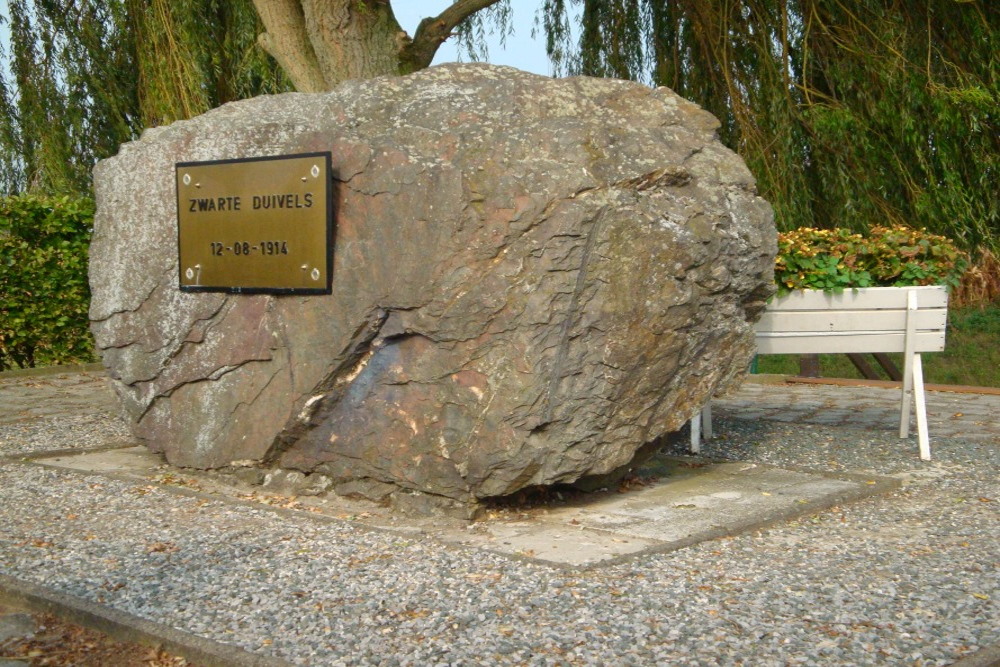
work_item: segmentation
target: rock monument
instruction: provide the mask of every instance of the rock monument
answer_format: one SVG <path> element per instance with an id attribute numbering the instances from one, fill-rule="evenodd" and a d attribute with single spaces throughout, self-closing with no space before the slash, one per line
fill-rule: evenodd
<path id="1" fill-rule="evenodd" d="M 393 494 L 427 494 L 463 504 L 537 485 L 569 482 L 626 464 L 644 443 L 681 427 L 709 398 L 742 376 L 754 352 L 752 326 L 771 292 L 775 232 L 771 211 L 742 160 L 718 141 L 716 118 L 665 88 L 583 77 L 555 80 L 501 67 L 468 64 L 439 66 L 410 76 L 350 82 L 327 94 L 285 94 L 229 104 L 196 118 L 149 131 L 94 169 L 98 210 L 91 253 L 92 331 L 136 436 L 174 465 L 204 468 L 231 466 L 279 467 L 324 476 L 336 491 L 382 499 Z M 177 163 L 329 152 L 334 230 L 329 294 L 253 294 L 179 290 Z"/>

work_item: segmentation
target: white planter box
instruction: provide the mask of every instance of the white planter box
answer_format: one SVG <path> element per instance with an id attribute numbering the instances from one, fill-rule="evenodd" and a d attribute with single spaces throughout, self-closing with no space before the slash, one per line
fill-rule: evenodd
<path id="1" fill-rule="evenodd" d="M 855 353 L 905 352 L 908 317 L 912 317 L 914 353 L 944 350 L 948 295 L 945 286 L 922 287 L 881 287 L 846 290 L 839 294 L 813 290 L 799 290 L 773 300 L 756 326 L 758 354 Z M 908 297 L 912 292 L 916 299 L 915 313 L 908 312 Z"/>

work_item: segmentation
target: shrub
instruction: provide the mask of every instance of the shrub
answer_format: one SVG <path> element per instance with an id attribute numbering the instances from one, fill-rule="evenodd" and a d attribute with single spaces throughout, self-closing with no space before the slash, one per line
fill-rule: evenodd
<path id="1" fill-rule="evenodd" d="M 90 199 L 20 195 L 0 199 L 0 370 L 18 366 L 23 368 L 43 364 L 89 361 L 93 358 L 93 344 L 88 329 L 89 286 L 87 280 L 87 252 L 92 229 L 94 205 Z"/>
<path id="2" fill-rule="evenodd" d="M 779 295 L 798 289 L 815 289 L 838 292 L 848 288 L 945 284 L 953 288 L 959 284 L 960 277 L 968 265 L 968 257 L 947 238 L 911 228 L 873 226 L 866 236 L 843 229 L 829 229 L 800 228 L 779 235 L 775 275 Z"/>
<path id="3" fill-rule="evenodd" d="M 992 305 L 1000 308 L 1000 258 L 987 249 L 981 249 L 978 257 L 963 275 L 958 288 L 954 291 L 951 301 L 958 307 L 971 307 L 986 308 Z"/>

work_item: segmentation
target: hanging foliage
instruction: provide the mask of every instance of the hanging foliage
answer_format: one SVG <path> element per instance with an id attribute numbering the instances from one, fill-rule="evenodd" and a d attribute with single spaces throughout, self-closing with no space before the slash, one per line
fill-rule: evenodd
<path id="1" fill-rule="evenodd" d="M 966 248 L 1000 250 L 1000 39 L 1000 5 L 989 0 L 853 0 L 726 0 L 710 3 L 697 0 L 576 0 L 582 7 L 579 41 L 574 50 L 565 0 L 545 0 L 549 53 L 562 72 L 625 77 L 668 86 L 705 107 L 721 119 L 720 137 L 746 159 L 764 196 L 773 203 L 779 228 L 788 230 L 803 226 L 865 230 L 874 225 L 906 225 L 950 236 Z"/>
<path id="2" fill-rule="evenodd" d="M 127 13 L 134 25 L 133 31 L 140 46 L 136 51 L 136 66 L 139 76 L 138 94 L 143 126 L 159 125 L 194 116 L 231 101 L 261 94 L 290 91 L 290 84 L 270 57 L 256 45 L 262 27 L 250 0 L 126 0 Z"/>
<path id="3" fill-rule="evenodd" d="M 98 160 L 114 153 L 120 144 L 136 137 L 143 128 L 187 118 L 230 101 L 264 93 L 287 91 L 290 84 L 275 64 L 255 43 L 262 26 L 249 0 L 9 0 L 7 20 L 11 39 L 1 54 L 10 72 L 9 78 L 0 67 L 0 143 L 0 192 L 84 193 L 89 191 L 91 166 Z"/>

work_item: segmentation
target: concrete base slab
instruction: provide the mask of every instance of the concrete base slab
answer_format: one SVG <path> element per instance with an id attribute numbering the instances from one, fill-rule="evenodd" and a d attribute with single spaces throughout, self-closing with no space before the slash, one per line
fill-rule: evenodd
<path id="1" fill-rule="evenodd" d="M 141 446 L 126 448 L 40 458 L 46 465 L 83 472 L 110 473 L 121 473 L 135 475 L 155 470 L 164 466 L 162 458 L 158 455 Z"/>
<path id="2" fill-rule="evenodd" d="M 37 625 L 30 615 L 22 613 L 9 613 L 5 614 L 0 614 L 0 644 L 14 638 L 28 636 L 34 634 L 37 630 Z"/>
<path id="3" fill-rule="evenodd" d="M 496 509 L 472 525 L 454 520 L 400 515 L 371 503 L 333 496 L 290 499 L 239 483 L 235 478 L 173 468 L 141 446 L 130 448 L 37 459 L 38 464 L 81 472 L 103 474 L 161 484 L 164 488 L 238 502 L 259 502 L 270 507 L 310 509 L 303 516 L 345 519 L 369 526 L 431 537 L 443 542 L 571 567 L 584 567 L 615 562 L 642 553 L 679 549 L 706 540 L 732 535 L 898 488 L 901 480 L 874 476 L 825 474 L 738 462 L 716 462 L 695 457 L 669 457 L 659 454 L 637 471 L 637 483 L 625 488 L 588 494 L 576 492 L 564 500 L 541 507 Z"/>

